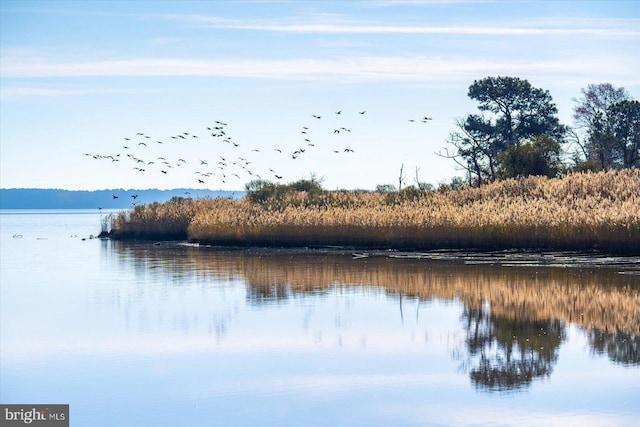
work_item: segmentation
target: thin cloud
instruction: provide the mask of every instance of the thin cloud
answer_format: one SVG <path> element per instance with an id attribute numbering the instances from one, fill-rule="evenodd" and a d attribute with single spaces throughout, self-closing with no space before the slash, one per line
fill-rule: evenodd
<path id="1" fill-rule="evenodd" d="M 161 58 L 131 59 L 85 62 L 58 62 L 34 61 L 5 58 L 0 65 L 0 70 L 4 78 L 118 77 L 189 76 L 242 78 L 256 78 L 286 80 L 381 81 L 450 82 L 490 74 L 530 74 L 558 76 L 607 75 L 638 83 L 638 77 L 632 72 L 639 68 L 638 59 L 631 57 L 625 57 L 606 60 L 602 58 L 582 58 L 570 60 L 532 61 L 503 61 L 488 59 L 443 59 L 413 56 L 409 57 L 349 57 L 333 59 L 293 59 L 271 60 L 248 59 L 230 60 L 208 60 Z"/>
<path id="2" fill-rule="evenodd" d="M 224 29 L 276 32 L 339 34 L 433 34 L 456 35 L 511 36 L 557 36 L 562 35 L 612 37 L 639 37 L 638 20 L 607 20 L 604 27 L 593 20 L 589 21 L 589 26 L 566 25 L 550 27 L 546 25 L 531 25 L 523 22 L 509 26 L 504 26 L 487 24 L 479 25 L 391 25 L 363 24 L 350 22 L 334 23 L 280 22 L 258 21 L 246 21 L 200 15 L 165 15 L 166 19 L 186 22 L 196 25 Z"/>

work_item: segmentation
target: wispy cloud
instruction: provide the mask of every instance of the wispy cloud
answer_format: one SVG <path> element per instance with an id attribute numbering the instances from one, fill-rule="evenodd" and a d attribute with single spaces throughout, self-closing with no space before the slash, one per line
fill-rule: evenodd
<path id="1" fill-rule="evenodd" d="M 420 56 L 398 57 L 376 57 L 365 56 L 328 59 L 292 59 L 270 60 L 251 59 L 211 60 L 160 58 L 128 59 L 87 62 L 52 62 L 13 58 L 4 58 L 0 66 L 0 72 L 4 78 L 120 77 L 161 76 L 187 76 L 253 78 L 284 80 L 380 81 L 408 81 L 442 83 L 468 79 L 490 74 L 545 75 L 574 77 L 587 75 L 594 76 L 606 75 L 637 84 L 639 79 L 635 73 L 640 65 L 639 60 L 633 56 L 619 57 L 609 60 L 601 57 L 563 60 L 515 61 L 510 60 L 451 58 L 445 59 Z"/>
<path id="2" fill-rule="evenodd" d="M 574 22 L 565 25 L 551 26 L 541 23 L 534 25 L 526 22 L 514 23 L 510 25 L 493 25 L 489 23 L 478 25 L 392 25 L 367 24 L 350 22 L 329 22 L 323 23 L 262 21 L 264 20 L 239 20 L 201 15 L 165 15 L 165 19 L 187 22 L 194 25 L 225 29 L 277 32 L 308 33 L 339 34 L 433 34 L 458 35 L 513 36 L 557 36 L 562 35 L 612 37 L 640 37 L 640 21 L 636 19 L 612 21 L 608 19 L 606 27 L 591 19 L 588 25 L 579 25 Z"/>

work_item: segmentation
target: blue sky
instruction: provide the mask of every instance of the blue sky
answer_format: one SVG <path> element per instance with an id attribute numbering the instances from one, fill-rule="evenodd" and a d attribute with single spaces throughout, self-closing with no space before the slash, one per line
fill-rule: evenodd
<path id="1" fill-rule="evenodd" d="M 128 189 L 193 187 L 198 188 L 238 190 L 255 177 L 286 183 L 315 173 L 327 188 L 373 189 L 379 184 L 397 184 L 402 165 L 405 185 L 418 180 L 436 185 L 462 173 L 451 160 L 438 157 L 458 118 L 476 111 L 476 104 L 467 97 L 468 88 L 476 79 L 501 75 L 525 78 L 534 86 L 549 90 L 558 107 L 561 121 L 570 125 L 574 100 L 588 84 L 608 82 L 626 88 L 636 100 L 640 97 L 640 2 L 636 1 L 306 1 L 90 1 L 0 1 L 0 188 Z"/>

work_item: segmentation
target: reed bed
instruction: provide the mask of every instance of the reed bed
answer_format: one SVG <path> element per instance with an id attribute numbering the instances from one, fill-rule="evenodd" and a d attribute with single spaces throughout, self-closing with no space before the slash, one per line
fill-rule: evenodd
<path id="1" fill-rule="evenodd" d="M 411 249 L 459 248 L 498 249 L 514 248 L 597 250 L 624 253 L 640 253 L 640 169 L 594 173 L 574 173 L 561 178 L 530 177 L 500 181 L 478 188 L 467 188 L 446 192 L 413 190 L 387 194 L 338 191 L 315 193 L 299 192 L 257 203 L 246 197 L 240 200 L 221 199 L 179 200 L 160 205 L 141 206 L 130 212 L 121 213 L 112 219 L 112 236 L 117 237 L 160 238 L 166 236 L 181 236 L 190 240 L 213 244 L 281 246 L 333 245 Z"/>

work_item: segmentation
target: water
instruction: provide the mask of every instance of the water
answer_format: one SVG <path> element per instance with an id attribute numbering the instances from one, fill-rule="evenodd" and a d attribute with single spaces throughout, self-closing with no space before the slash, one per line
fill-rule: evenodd
<path id="1" fill-rule="evenodd" d="M 640 282 L 637 259 L 588 262 L 583 257 L 571 267 L 571 256 L 558 256 L 563 267 L 514 263 L 512 253 L 505 262 L 480 256 L 465 260 L 374 257 L 354 259 L 349 255 L 303 251 L 227 250 L 171 244 L 116 242 L 87 238 L 100 232 L 100 214 L 93 211 L 0 211 L 0 402 L 5 403 L 69 403 L 72 426 L 117 426 L 257 425 L 287 426 L 562 425 L 636 425 L 640 415 Z"/>

